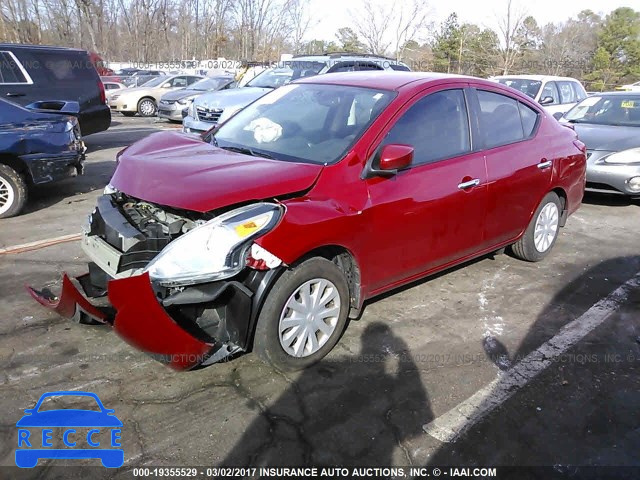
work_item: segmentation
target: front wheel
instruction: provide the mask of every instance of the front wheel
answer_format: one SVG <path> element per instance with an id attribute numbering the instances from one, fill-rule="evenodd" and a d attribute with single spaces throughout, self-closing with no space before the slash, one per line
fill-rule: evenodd
<path id="1" fill-rule="evenodd" d="M 305 368 L 321 360 L 336 344 L 345 327 L 349 310 L 349 287 L 342 271 L 332 262 L 326 259 L 316 257 L 305 261 L 293 269 L 285 272 L 276 282 L 265 301 L 259 316 L 255 332 L 254 351 L 262 360 L 283 371 L 293 371 Z"/>
<path id="2" fill-rule="evenodd" d="M 543 199 L 536 211 L 529 225 L 522 236 L 512 247 L 513 253 L 520 259 L 532 262 L 541 261 L 549 254 L 556 242 L 559 232 L 562 207 L 559 197 L 556 193 L 550 192 Z"/>
<path id="3" fill-rule="evenodd" d="M 149 98 L 144 98 L 139 101 L 137 110 L 140 116 L 147 117 L 151 117 L 156 115 L 157 111 L 157 107 L 155 101 Z"/>
<path id="4" fill-rule="evenodd" d="M 27 186 L 23 177 L 11 167 L 0 164 L 0 218 L 8 218 L 17 215 L 21 211 L 25 204 L 27 199 Z"/>

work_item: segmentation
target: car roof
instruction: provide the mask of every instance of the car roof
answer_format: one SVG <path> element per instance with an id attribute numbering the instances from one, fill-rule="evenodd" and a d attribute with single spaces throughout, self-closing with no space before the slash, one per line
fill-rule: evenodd
<path id="1" fill-rule="evenodd" d="M 381 55 L 349 52 L 333 52 L 335 53 L 317 54 L 310 54 L 296 55 L 291 58 L 292 61 L 313 60 L 323 61 L 335 59 L 381 59 L 391 61 L 395 63 L 401 63 L 395 59 Z"/>
<path id="2" fill-rule="evenodd" d="M 59 46 L 41 45 L 20 44 L 16 43 L 0 43 L 0 49 L 14 48 L 18 49 L 33 50 L 47 50 L 66 51 L 83 52 L 87 52 L 86 50 L 78 48 L 64 47 Z"/>
<path id="3" fill-rule="evenodd" d="M 521 79 L 528 80 L 549 81 L 553 80 L 572 81 L 579 82 L 576 78 L 558 76 L 546 75 L 502 75 L 500 76 L 495 76 L 490 78 L 495 79 Z"/>
<path id="4" fill-rule="evenodd" d="M 304 83 L 327 84 L 371 88 L 386 90 L 397 90 L 406 85 L 415 82 L 428 83 L 434 81 L 449 79 L 473 80 L 475 82 L 479 81 L 491 86 L 496 84 L 486 80 L 475 77 L 460 75 L 431 72 L 378 71 L 364 71 L 360 72 L 350 72 L 332 73 L 308 77 L 297 80 L 291 83 Z"/>
<path id="5" fill-rule="evenodd" d="M 638 91 L 607 91 L 605 92 L 594 92 L 591 96 L 591 97 L 600 96 L 635 96 L 640 97 L 640 92 Z"/>

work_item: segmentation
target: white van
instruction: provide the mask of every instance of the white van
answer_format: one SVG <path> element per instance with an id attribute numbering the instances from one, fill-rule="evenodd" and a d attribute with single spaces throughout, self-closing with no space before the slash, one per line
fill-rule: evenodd
<path id="1" fill-rule="evenodd" d="M 536 75 L 507 75 L 503 76 L 496 76 L 489 79 L 523 92 L 538 102 L 551 114 L 564 113 L 570 109 L 578 102 L 587 97 L 587 94 L 582 84 L 577 80 L 573 78 L 567 77 Z M 554 115 L 556 118 L 562 115 Z"/>

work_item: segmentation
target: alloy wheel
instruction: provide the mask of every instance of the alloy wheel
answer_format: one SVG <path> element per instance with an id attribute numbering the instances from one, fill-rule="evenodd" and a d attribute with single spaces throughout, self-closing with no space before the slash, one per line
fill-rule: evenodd
<path id="1" fill-rule="evenodd" d="M 15 200 L 15 193 L 13 188 L 9 182 L 5 178 L 0 177 L 0 214 L 7 212 L 13 204 Z"/>
<path id="2" fill-rule="evenodd" d="M 534 244 L 539 253 L 545 253 L 551 246 L 558 232 L 559 224 L 559 212 L 558 207 L 555 203 L 551 202 L 546 204 L 540 212 L 536 221 L 534 232 Z"/>

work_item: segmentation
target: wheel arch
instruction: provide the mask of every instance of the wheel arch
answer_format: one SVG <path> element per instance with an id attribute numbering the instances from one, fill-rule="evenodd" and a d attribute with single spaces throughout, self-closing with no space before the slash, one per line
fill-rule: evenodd
<path id="1" fill-rule="evenodd" d="M 295 266 L 312 257 L 321 257 L 331 261 L 338 266 L 345 276 L 349 287 L 350 297 L 350 307 L 349 318 L 355 319 L 359 317 L 363 301 L 360 267 L 354 254 L 348 249 L 342 245 L 330 244 L 317 247 L 304 254 L 294 262 L 291 266 Z"/>
<path id="2" fill-rule="evenodd" d="M 145 100 L 149 100 L 153 101 L 157 108 L 158 103 L 156 99 L 152 96 L 150 95 L 146 95 L 139 98 L 136 104 L 136 110 L 138 110 L 140 103 Z"/>
<path id="3" fill-rule="evenodd" d="M 25 177 L 27 180 L 31 181 L 31 174 L 29 169 L 26 163 L 18 157 L 14 155 L 8 154 L 0 154 L 0 164 L 6 165 Z"/>
<path id="4" fill-rule="evenodd" d="M 562 209 L 559 222 L 560 226 L 564 227 L 566 224 L 568 216 L 568 197 L 566 191 L 561 187 L 555 187 L 550 191 L 556 193 L 561 201 Z"/>

